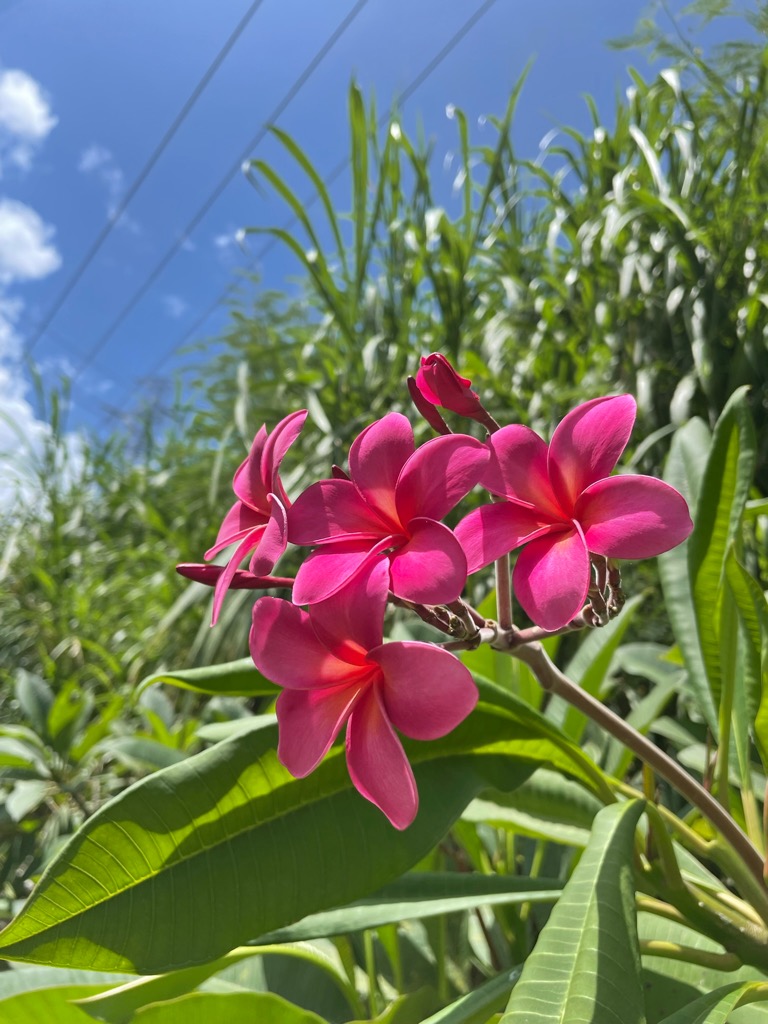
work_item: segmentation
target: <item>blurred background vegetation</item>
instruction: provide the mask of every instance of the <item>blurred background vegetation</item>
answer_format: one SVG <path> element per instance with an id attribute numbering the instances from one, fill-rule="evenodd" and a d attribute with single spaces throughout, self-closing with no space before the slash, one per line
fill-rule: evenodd
<path id="1" fill-rule="evenodd" d="M 0 521 L 0 782 L 6 796 L 0 815 L 0 891 L 9 911 L 62 841 L 95 807 L 140 775 L 199 749 L 199 725 L 246 716 L 250 709 L 234 698 L 201 703 L 194 694 L 151 687 L 137 697 L 140 679 L 168 668 L 188 668 L 245 656 L 252 594 L 230 594 L 219 627 L 209 630 L 209 590 L 175 576 L 176 562 L 201 560 L 231 502 L 230 479 L 262 421 L 270 427 L 290 410 L 308 407 L 311 420 L 285 464 L 284 480 L 291 495 L 344 461 L 349 443 L 365 424 L 393 409 L 410 412 L 404 381 L 428 350 L 442 351 L 467 375 L 499 422 L 524 422 L 546 435 L 567 409 L 590 397 L 623 390 L 637 395 L 640 417 L 625 466 L 660 474 L 673 430 L 696 415 L 711 428 L 734 389 L 748 383 L 759 446 L 755 499 L 768 493 L 768 409 L 767 54 L 762 43 L 730 45 L 704 55 L 645 22 L 623 47 L 653 47 L 663 70 L 646 82 L 630 69 L 631 87 L 611 111 L 591 108 L 594 126 L 588 135 L 564 126 L 550 136 L 535 160 L 521 159 L 514 150 L 515 93 L 498 115 L 494 145 L 475 146 L 462 111 L 453 111 L 461 160 L 455 184 L 464 209 L 451 219 L 435 200 L 430 147 L 407 137 L 395 113 L 382 119 L 371 100 L 350 89 L 350 210 L 334 211 L 319 175 L 297 140 L 276 133 L 316 196 L 308 205 L 264 162 L 252 162 L 253 183 L 279 193 L 296 226 L 270 233 L 295 253 L 298 285 L 290 294 L 264 293 L 256 280 L 244 284 L 225 333 L 190 352 L 194 379 L 164 411 L 153 402 L 111 435 L 72 438 L 66 427 L 67 387 L 38 397 L 51 430 L 42 438 L 27 439 L 6 472 L 22 479 L 21 499 Z M 764 515 L 749 518 L 746 558 L 765 589 L 768 578 Z M 647 614 L 636 638 L 667 643 L 662 611 Z M 658 588 L 655 566 L 628 570 L 634 588 Z M 768 32 L 768 3 L 746 14 L 760 39 Z M 729 3 L 698 3 L 702 19 L 730 14 Z M 626 652 L 615 662 L 616 673 L 633 660 Z M 622 692 L 615 700 L 625 711 L 633 702 Z M 642 696 L 634 670 L 625 674 Z"/>

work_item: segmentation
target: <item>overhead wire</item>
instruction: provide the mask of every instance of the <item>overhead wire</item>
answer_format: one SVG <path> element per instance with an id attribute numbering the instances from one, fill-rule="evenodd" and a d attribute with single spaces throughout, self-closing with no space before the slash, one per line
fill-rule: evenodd
<path id="1" fill-rule="evenodd" d="M 489 10 L 494 6 L 497 0 L 487 0 L 468 18 L 438 52 L 398 95 L 395 100 L 395 107 L 403 106 L 413 94 L 434 72 Z M 180 339 L 141 376 L 143 380 L 151 378 L 192 339 L 199 329 L 239 286 L 239 282 L 232 282 L 227 285 L 184 332 Z M 256 269 L 263 259 L 277 244 L 277 239 L 273 237 L 265 243 L 243 271 L 247 273 Z M 337 163 L 323 180 L 324 186 L 328 187 L 344 172 L 351 159 L 347 156 Z M 319 200 L 319 193 L 315 192 L 302 203 L 305 210 L 310 208 Z M 282 230 L 287 230 L 296 223 L 297 217 L 294 215 L 282 225 Z M 107 413 L 108 418 L 117 418 L 121 413 L 112 407 Z M 387 113 L 380 118 L 378 124 L 381 128 L 388 120 L 391 114 Z M 137 385 L 127 396 L 129 401 L 140 389 Z"/>
<path id="2" fill-rule="evenodd" d="M 216 55 L 159 141 L 154 150 L 115 208 L 48 309 L 29 336 L 24 349 L 25 356 L 30 356 L 108 238 L 123 216 L 131 202 L 151 173 L 164 152 L 212 79 L 265 0 L 254 0 Z"/>
<path id="3" fill-rule="evenodd" d="M 369 0 L 359 0 L 337 26 L 270 113 L 261 128 L 245 147 L 210 194 L 130 299 L 81 360 L 76 372 L 71 379 L 73 387 L 111 339 L 133 310 L 153 286 L 185 242 L 223 193 L 233 177 L 242 167 L 243 162 L 265 137 L 271 124 L 283 113 L 339 39 L 369 2 Z"/>

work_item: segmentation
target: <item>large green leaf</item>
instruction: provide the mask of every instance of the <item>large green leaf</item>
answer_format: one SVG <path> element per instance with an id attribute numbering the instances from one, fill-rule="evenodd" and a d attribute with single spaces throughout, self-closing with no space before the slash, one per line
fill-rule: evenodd
<path id="1" fill-rule="evenodd" d="M 603 808 L 595 819 L 592 837 L 582 858 L 566 886 L 525 965 L 502 1020 L 504 1024 L 566 1024 L 645 1024 L 644 1002 L 640 980 L 640 960 L 635 918 L 631 862 L 635 829 L 643 809 L 643 803 L 635 801 Z"/>
<path id="2" fill-rule="evenodd" d="M 537 764 L 549 763 L 591 780 L 582 755 L 527 707 L 519 714 L 504 707 L 481 705 L 457 730 L 439 742 L 407 744 L 421 794 L 421 809 L 413 825 L 400 833 L 353 789 L 339 745 L 307 779 L 293 779 L 277 760 L 274 729 L 266 728 L 230 739 L 138 782 L 93 815 L 50 865 L 19 916 L 0 934 L 0 950 L 6 958 L 152 974 L 211 960 L 250 939 L 319 910 L 357 900 L 406 871 L 432 848 L 472 798 L 485 788 L 514 789 Z"/>
<path id="3" fill-rule="evenodd" d="M 713 734 L 717 735 L 718 727 L 717 716 L 700 643 L 688 564 L 689 540 L 658 557 L 658 564 L 665 602 L 665 608 L 684 659 L 689 689 Z M 682 492 L 693 510 L 697 504 L 711 439 L 708 429 L 701 419 L 692 419 L 674 434 L 665 468 L 664 479 Z"/>
<path id="4" fill-rule="evenodd" d="M 733 684 L 730 675 L 723 674 L 720 628 L 721 596 L 728 550 L 738 536 L 744 509 L 752 482 L 756 455 L 756 440 L 747 402 L 747 388 L 740 388 L 732 395 L 717 422 L 695 512 L 695 527 L 688 542 L 688 560 L 698 634 L 705 666 L 715 702 L 719 703 L 724 683 Z"/>

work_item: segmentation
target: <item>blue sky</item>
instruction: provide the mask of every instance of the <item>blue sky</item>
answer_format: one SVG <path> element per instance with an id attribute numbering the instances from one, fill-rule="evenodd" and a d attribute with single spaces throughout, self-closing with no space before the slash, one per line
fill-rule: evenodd
<path id="1" fill-rule="evenodd" d="M 82 257 L 252 0 L 0 0 L 0 412 L 33 431 L 36 427 L 21 353 Z M 170 247 L 316 52 L 354 5 L 354 0 L 265 0 L 75 289 L 33 349 L 48 380 L 59 371 L 79 372 L 85 358 Z M 433 139 L 447 204 L 455 169 L 441 169 L 443 157 L 455 146 L 455 127 L 445 115 L 448 103 L 466 110 L 476 142 L 483 141 L 482 117 L 503 112 L 510 89 L 531 57 L 535 58 L 518 110 L 515 133 L 519 153 L 535 157 L 541 139 L 558 124 L 589 125 L 582 94 L 592 94 L 610 122 L 615 101 L 628 84 L 628 54 L 607 49 L 607 39 L 630 32 L 647 5 L 637 0 L 497 0 L 406 105 L 404 123 Z M 104 428 L 104 404 L 130 409 L 143 395 L 139 382 L 179 341 L 250 256 L 235 243 L 238 228 L 283 222 L 286 211 L 255 191 L 239 172 L 132 313 L 76 379 L 70 425 Z M 346 93 L 352 76 L 385 108 L 482 4 L 481 0 L 369 0 L 279 120 L 325 173 L 346 154 Z M 260 270 L 265 285 L 279 286 L 298 269 L 287 254 L 275 248 Z M 286 160 L 273 140 L 266 139 L 254 154 L 286 170 Z M 199 329 L 200 338 L 214 333 L 227 319 L 222 308 Z M 334 187 L 334 200 L 344 209 L 350 186 L 343 175 Z M 181 360 L 170 356 L 162 368 L 169 375 Z M 632 55 L 631 63 L 645 71 L 642 55 Z M 680 11 L 682 0 L 670 0 L 670 10 Z"/>

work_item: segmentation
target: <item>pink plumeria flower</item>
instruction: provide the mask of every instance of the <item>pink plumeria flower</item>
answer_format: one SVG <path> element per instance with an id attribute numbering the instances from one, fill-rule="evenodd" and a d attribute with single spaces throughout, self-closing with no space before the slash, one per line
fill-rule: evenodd
<path id="1" fill-rule="evenodd" d="M 637 559 L 655 556 L 683 542 L 693 527 L 685 500 L 673 487 L 653 477 L 636 475 L 610 476 L 630 437 L 636 414 L 636 403 L 630 395 L 590 400 L 568 413 L 555 430 L 549 447 L 532 429 L 517 425 L 503 427 L 488 440 L 492 455 L 481 482 L 493 493 L 508 500 L 474 510 L 457 526 L 456 533 L 467 556 L 470 574 L 522 545 L 513 574 L 514 591 L 522 607 L 534 622 L 548 631 L 562 628 L 579 613 L 584 603 L 591 580 L 590 552 L 615 559 Z"/>
<path id="2" fill-rule="evenodd" d="M 249 455 L 238 468 L 233 478 L 233 489 L 238 499 L 224 518 L 214 545 L 203 555 L 208 561 L 225 548 L 236 543 L 237 547 L 225 567 L 186 565 L 177 567 L 181 574 L 201 582 L 215 581 L 212 626 L 217 621 L 226 592 L 232 587 L 248 588 L 256 583 L 262 585 L 287 547 L 287 513 L 290 503 L 279 476 L 280 464 L 301 430 L 307 415 L 307 410 L 300 410 L 282 419 L 269 435 L 264 424 L 256 434 Z M 249 573 L 239 572 L 238 567 L 250 552 Z"/>
<path id="3" fill-rule="evenodd" d="M 484 444 L 462 433 L 438 437 L 416 449 L 411 424 L 403 414 L 391 413 L 367 427 L 352 444 L 349 456 L 349 479 L 334 478 L 317 482 L 300 495 L 289 511 L 289 541 L 299 545 L 318 546 L 298 570 L 293 592 L 294 603 L 301 605 L 325 600 L 345 585 L 368 560 L 384 560 L 389 566 L 391 591 L 397 596 L 422 604 L 442 604 L 458 599 L 466 581 L 466 560 L 460 544 L 441 520 L 477 483 L 490 454 Z"/>
<path id="4" fill-rule="evenodd" d="M 258 670 L 284 688 L 275 705 L 279 724 L 278 758 L 293 776 L 305 777 L 320 763 L 346 722 L 346 759 L 352 781 L 361 794 L 381 810 L 398 830 L 412 823 L 418 808 L 418 793 L 413 773 L 395 729 L 416 740 L 432 740 L 443 736 L 455 728 L 474 708 L 479 694 L 468 670 L 454 655 L 425 642 L 383 642 L 383 621 L 389 583 L 387 564 L 380 561 L 367 564 L 339 594 L 304 611 L 285 600 L 265 596 L 255 603 L 250 641 L 251 654 Z"/>
<path id="5" fill-rule="evenodd" d="M 416 376 L 416 385 L 422 396 L 433 405 L 442 407 L 463 416 L 476 419 L 483 423 L 487 420 L 487 414 L 476 392 L 471 389 L 471 381 L 459 375 L 445 356 L 439 353 L 434 353 L 427 356 L 422 356 L 420 367 Z"/>

